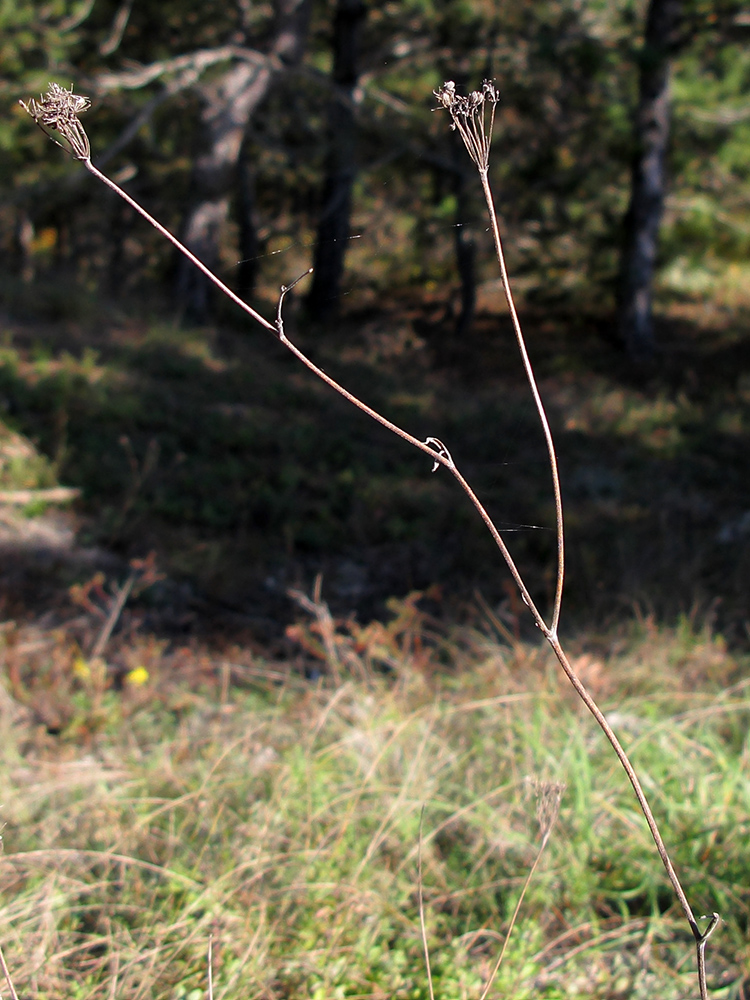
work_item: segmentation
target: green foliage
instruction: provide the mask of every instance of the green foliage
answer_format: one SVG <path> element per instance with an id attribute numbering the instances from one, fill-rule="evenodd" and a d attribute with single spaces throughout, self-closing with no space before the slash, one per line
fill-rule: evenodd
<path id="1" fill-rule="evenodd" d="M 674 84 L 675 106 L 675 130 L 674 143 L 675 183 L 664 236 L 665 257 L 680 254 L 696 262 L 739 261 L 746 259 L 750 248 L 750 229 L 746 223 L 750 199 L 747 149 L 750 144 L 750 125 L 744 112 L 750 87 L 750 61 L 745 45 L 728 43 L 720 44 L 708 39 L 679 59 Z"/>
<path id="2" fill-rule="evenodd" d="M 456 162 L 442 116 L 432 114 L 434 88 L 448 78 L 470 87 L 492 76 L 501 93 L 492 171 L 515 274 L 523 276 L 528 295 L 606 303 L 616 270 L 621 218 L 627 201 L 642 12 L 632 2 L 579 4 L 568 0 L 532 4 L 415 2 L 371 5 L 362 45 L 363 88 L 358 110 L 360 172 L 352 222 L 361 239 L 349 257 L 348 287 L 372 294 L 399 285 L 455 282 L 452 219 L 444 216 Z M 694 34 L 675 62 L 675 100 L 670 193 L 663 246 L 664 264 L 680 257 L 736 261 L 747 254 L 747 126 L 741 113 L 748 82 L 747 56 L 741 42 L 732 42 L 708 9 L 698 4 L 688 12 Z M 118 4 L 84 5 L 58 0 L 38 16 L 8 3 L 0 11 L 0 62 L 8 104 L 45 86 L 51 72 L 74 84 L 137 62 L 145 64 L 241 38 L 263 50 L 271 25 L 271 5 L 140 4 L 132 10 L 118 45 L 110 50 Z M 45 272 L 65 269 L 85 284 L 108 275 L 111 287 L 127 292 L 165 279 L 171 251 L 87 184 L 71 181 L 73 167 L 43 145 L 44 140 L 17 108 L 0 126 L 0 144 L 5 151 L 0 186 L 15 193 L 1 220 L 0 240 L 11 255 L 19 211 L 26 212 L 35 226 L 34 263 Z M 259 109 L 248 138 L 261 254 L 271 254 L 285 238 L 299 248 L 295 254 L 261 258 L 261 287 L 269 291 L 310 260 L 309 244 L 317 222 L 324 161 L 331 4 L 315 4 L 304 80 L 280 75 L 267 102 Z M 200 103 L 189 89 L 162 103 L 164 79 L 136 89 L 107 92 L 87 118 L 96 160 L 151 100 L 157 108 L 110 166 L 129 175 L 155 214 L 178 231 L 190 196 L 190 170 L 200 138 Z M 238 255 L 236 218 L 225 234 L 224 260 L 231 280 Z M 483 231 L 476 206 L 468 204 L 464 223 Z M 56 247 L 52 256 L 36 245 L 44 231 Z M 121 234 L 120 247 L 111 246 L 111 229 Z"/>

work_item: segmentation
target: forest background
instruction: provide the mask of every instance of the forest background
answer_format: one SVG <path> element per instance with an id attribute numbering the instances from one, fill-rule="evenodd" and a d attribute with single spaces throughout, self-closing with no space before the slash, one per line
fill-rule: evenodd
<path id="1" fill-rule="evenodd" d="M 696 993 L 690 940 L 624 779 L 541 645 L 485 531 L 446 476 L 299 370 L 281 346 L 214 295 L 139 218 L 47 140 L 18 104 L 57 83 L 93 99 L 83 119 L 98 163 L 270 318 L 281 286 L 316 266 L 285 302 L 287 330 L 328 372 L 417 435 L 444 441 L 503 532 L 536 600 L 548 608 L 554 586 L 554 512 L 544 445 L 508 322 L 476 177 L 432 91 L 449 79 L 465 92 L 492 78 L 500 92 L 490 170 L 520 313 L 559 451 L 569 557 L 561 628 L 574 665 L 631 751 L 697 914 L 722 913 L 708 950 L 710 994 L 740 1000 L 750 993 L 748 586 L 750 578 L 750 177 L 750 13 L 741 4 L 684 0 L 317 2 L 53 0 L 0 6 L 0 247 L 0 939 L 21 995 L 199 1000 L 210 996 L 428 998 L 416 888 L 420 842 L 427 929 L 437 995 L 478 998 L 489 978 L 526 877 L 541 855 L 533 799 L 562 802 L 491 996 L 679 999 Z M 648 140 L 639 110 L 644 90 L 668 99 L 664 202 L 653 281 L 653 323 L 636 343 L 623 322 L 623 265 L 634 172 Z M 670 30 L 648 45 L 647 10 L 665 13 Z"/>
<path id="2" fill-rule="evenodd" d="M 507 240 L 511 274 L 558 429 L 570 541 L 567 612 L 599 616 L 616 599 L 672 614 L 713 603 L 741 635 L 747 560 L 731 543 L 748 537 L 747 388 L 744 295 L 747 250 L 748 28 L 738 5 L 674 4 L 672 35 L 663 44 L 671 74 L 668 182 L 656 273 L 657 357 L 639 367 L 623 352 L 616 305 L 632 167 L 641 139 L 634 126 L 644 55 L 645 5 L 627 2 L 315 4 L 75 3 L 5 6 L 2 13 L 2 190 L 3 304 L 8 322 L 2 377 L 6 426 L 30 438 L 37 457 L 4 462 L 5 487 L 63 484 L 80 489 L 81 538 L 130 558 L 156 549 L 160 565 L 191 594 L 255 616 L 260 629 L 283 611 L 289 584 L 308 586 L 319 571 L 337 609 L 373 613 L 386 597 L 439 583 L 465 597 L 478 587 L 495 603 L 505 592 L 489 544 L 449 484 L 313 384 L 207 289 L 204 280 L 126 208 L 51 149 L 13 100 L 45 89 L 49 76 L 90 95 L 93 156 L 242 294 L 271 308 L 279 287 L 315 264 L 313 282 L 299 287 L 294 331 L 346 383 L 422 435 L 434 434 L 458 449 L 475 485 L 530 567 L 538 593 L 548 589 L 553 541 L 541 437 L 518 375 L 478 189 L 465 156 L 434 106 L 433 89 L 446 78 L 470 87 L 492 77 L 501 91 L 491 174 Z"/>

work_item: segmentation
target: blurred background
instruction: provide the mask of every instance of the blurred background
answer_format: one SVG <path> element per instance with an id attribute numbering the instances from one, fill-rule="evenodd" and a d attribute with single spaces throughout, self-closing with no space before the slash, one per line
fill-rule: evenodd
<path id="1" fill-rule="evenodd" d="M 336 614 L 381 615 L 387 599 L 430 588 L 436 612 L 458 617 L 480 599 L 516 631 L 527 626 L 492 541 L 449 477 L 334 396 L 206 283 L 160 236 L 44 136 L 16 102 L 44 92 L 51 80 L 92 98 L 84 119 L 95 162 L 184 240 L 236 291 L 272 318 L 279 286 L 315 267 L 288 300 L 288 333 L 328 372 L 417 436 L 443 439 L 503 531 L 534 593 L 547 603 L 554 583 L 554 515 L 544 444 L 513 342 L 476 173 L 432 93 L 447 79 L 464 92 L 493 79 L 500 92 L 490 173 L 521 316 L 560 453 L 570 557 L 563 622 L 577 627 L 637 613 L 708 618 L 736 643 L 747 645 L 750 562 L 750 342 L 747 250 L 750 244 L 750 10 L 732 2 L 561 0 L 523 4 L 494 0 L 195 2 L 191 0 L 54 0 L 0 9 L 0 85 L 6 110 L 0 121 L 0 247 L 0 537 L 4 614 L 38 614 L 99 567 L 120 575 L 130 559 L 153 555 L 164 578 L 152 591 L 154 621 L 178 630 L 233 626 L 268 642 L 294 612 L 288 588 L 308 590 L 322 573 L 322 594 Z"/>

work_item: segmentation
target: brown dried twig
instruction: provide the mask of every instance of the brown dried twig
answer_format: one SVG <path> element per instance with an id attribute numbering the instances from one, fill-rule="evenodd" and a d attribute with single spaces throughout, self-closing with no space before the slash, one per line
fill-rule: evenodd
<path id="1" fill-rule="evenodd" d="M 577 693 L 604 733 L 629 779 L 668 876 L 693 935 L 696 946 L 697 970 L 701 1000 L 707 1000 L 705 961 L 706 942 L 720 920 L 715 912 L 706 931 L 701 932 L 670 857 L 654 816 L 636 773 L 622 745 L 593 698 L 575 673 L 560 643 L 558 632 L 564 577 L 564 542 L 562 502 L 555 447 L 525 342 L 510 286 L 496 211 L 488 177 L 491 135 L 498 95 L 495 86 L 486 80 L 481 91 L 474 91 L 467 97 L 457 95 L 454 82 L 448 81 L 434 93 L 440 108 L 449 111 L 452 128 L 459 132 L 468 152 L 478 169 L 489 216 L 504 290 L 521 356 L 546 440 L 554 491 L 557 529 L 558 564 L 556 590 L 551 621 L 548 625 L 534 603 L 522 589 L 523 598 L 561 666 Z"/>
<path id="2" fill-rule="evenodd" d="M 420 814 L 418 841 L 418 900 L 420 923 L 420 927 L 423 950 L 428 981 L 428 987 L 430 1000 L 435 1000 L 433 981 L 427 938 L 424 908 L 422 864 L 422 834 L 424 814 L 424 805 Z"/>
<path id="3" fill-rule="evenodd" d="M 525 896 L 543 855 L 558 817 L 562 798 L 565 788 L 565 784 L 535 781 L 534 786 L 537 798 L 537 820 L 540 832 L 540 845 L 524 883 L 512 915 L 499 955 L 482 992 L 479 1000 L 486 1000 L 503 960 Z"/>
<path id="4" fill-rule="evenodd" d="M 0 966 L 8 988 L 11 1000 L 18 1000 L 17 994 L 14 988 L 10 973 L 1 947 L 0 950 Z"/>
<path id="5" fill-rule="evenodd" d="M 652 811 L 633 766 L 606 718 L 571 666 L 558 637 L 564 578 L 564 532 L 561 492 L 554 442 L 525 342 L 509 282 L 498 221 L 488 177 L 490 150 L 498 94 L 494 85 L 486 80 L 482 89 L 464 97 L 457 94 L 454 82 L 448 82 L 435 92 L 440 108 L 449 111 L 452 128 L 458 131 L 479 173 L 488 211 L 502 282 L 519 350 L 545 438 L 552 479 L 556 513 L 557 567 L 555 595 L 549 625 L 538 609 L 502 536 L 468 482 L 464 479 L 446 446 L 435 438 L 418 439 L 359 399 L 312 362 L 286 335 L 282 314 L 283 301 L 292 285 L 281 287 L 275 322 L 269 321 L 228 288 L 207 266 L 118 185 L 92 164 L 89 140 L 77 117 L 90 106 L 89 100 L 53 83 L 39 102 L 20 103 L 42 129 L 69 154 L 81 161 L 89 172 L 123 199 L 182 253 L 238 307 L 271 333 L 312 372 L 357 408 L 433 460 L 433 471 L 441 465 L 453 475 L 488 528 L 535 622 L 553 650 L 560 665 L 576 691 L 601 728 L 626 773 L 648 825 L 656 847 L 695 940 L 701 1000 L 708 1000 L 705 969 L 705 947 L 720 919 L 715 912 L 705 933 L 700 930 L 667 850 Z"/>

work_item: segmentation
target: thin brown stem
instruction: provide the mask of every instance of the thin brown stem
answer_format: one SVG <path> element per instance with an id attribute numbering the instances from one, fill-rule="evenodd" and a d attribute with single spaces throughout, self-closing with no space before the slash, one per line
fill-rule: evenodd
<path id="1" fill-rule="evenodd" d="M 169 230 L 159 222 L 122 188 L 94 165 L 89 156 L 78 156 L 87 170 L 128 204 L 183 254 L 224 294 L 244 312 L 266 329 L 272 332 L 308 369 L 352 404 L 388 430 L 431 457 L 435 464 L 442 464 L 452 472 L 487 525 L 507 564 L 515 581 L 540 628 L 546 627 L 503 540 L 487 512 L 457 468 L 446 448 L 433 438 L 421 441 L 373 409 L 328 375 L 291 342 L 285 333 L 282 315 L 282 307 L 285 296 L 292 286 L 282 286 L 278 304 L 276 322 L 272 323 L 245 302 L 224 283 Z"/>
<path id="2" fill-rule="evenodd" d="M 501 966 L 524 899 L 530 884 L 538 866 L 549 838 L 548 836 L 543 838 L 542 842 L 525 880 L 514 910 L 499 954 L 480 997 L 480 1000 L 485 1000 Z"/>
<path id="3" fill-rule="evenodd" d="M 665 869 L 696 942 L 699 985 L 701 1000 L 708 1000 L 705 972 L 705 946 L 719 919 L 717 914 L 713 915 L 712 922 L 705 934 L 701 932 L 666 847 L 654 816 L 637 775 L 625 750 L 600 709 L 573 669 L 557 637 L 545 629 L 545 635 L 561 666 L 577 693 L 599 725 L 613 749 L 633 788 L 637 800 L 648 826 Z"/>
<path id="4" fill-rule="evenodd" d="M 275 335 L 284 345 L 309 370 L 362 412 L 405 441 L 430 456 L 433 461 L 446 467 L 455 477 L 484 521 L 497 545 L 521 593 L 523 599 L 531 611 L 537 624 L 546 634 L 547 628 L 500 533 L 476 495 L 459 471 L 447 450 L 430 443 L 433 439 L 421 441 L 365 403 L 321 369 L 289 339 L 285 332 L 281 310 L 284 298 L 292 285 L 282 287 L 279 300 L 276 322 L 272 323 L 246 303 L 229 288 L 179 240 L 118 185 L 93 165 L 90 160 L 83 159 L 83 163 L 89 171 L 130 205 L 206 275 L 215 285 L 247 314 Z"/>
<path id="5" fill-rule="evenodd" d="M 429 455 L 434 461 L 447 467 L 456 479 L 485 523 L 501 553 L 521 593 L 523 601 L 529 608 L 538 626 L 547 634 L 547 627 L 531 596 L 515 563 L 500 533 L 486 510 L 449 455 L 418 439 L 371 408 L 316 365 L 282 333 L 280 339 L 291 352 L 313 373 L 356 407 L 386 428 L 410 444 Z"/>
<path id="6" fill-rule="evenodd" d="M 0 950 L 0 966 L 8 988 L 11 1000 L 18 1000 L 17 994 L 14 988 L 10 973 L 1 947 Z"/>
<path id="7" fill-rule="evenodd" d="M 137 577 L 136 571 L 132 571 L 125 583 L 118 590 L 109 613 L 94 644 L 90 658 L 94 660 L 102 656 L 113 631 L 127 601 Z"/>
<path id="8" fill-rule="evenodd" d="M 705 972 L 705 946 L 708 937 L 717 924 L 713 922 L 705 935 L 700 930 L 670 857 L 654 816 L 636 773 L 622 745 L 593 698 L 574 672 L 557 636 L 564 579 L 564 527 L 560 484 L 555 446 L 526 346 L 510 286 L 494 203 L 486 168 L 480 168 L 479 172 L 489 214 L 501 277 L 521 358 L 535 402 L 547 445 L 549 462 L 553 483 L 556 514 L 558 553 L 558 565 L 556 591 L 552 621 L 549 627 L 539 620 L 534 608 L 530 605 L 530 609 L 572 685 L 605 734 L 630 782 L 648 826 L 665 869 L 696 942 L 699 985 L 701 1000 L 708 1000 Z"/>
<path id="9" fill-rule="evenodd" d="M 557 637 L 564 577 L 564 548 L 562 504 L 556 455 L 549 425 L 537 386 L 510 288 L 496 215 L 485 164 L 478 165 L 491 222 L 499 266 L 519 349 L 544 432 L 552 475 L 556 510 L 558 561 L 556 590 L 551 625 L 547 624 L 536 606 L 504 541 L 486 510 L 458 469 L 446 447 L 434 437 L 422 442 L 360 400 L 317 366 L 291 342 L 285 333 L 281 311 L 287 287 L 281 289 L 276 322 L 270 322 L 236 295 L 172 234 L 114 182 L 95 167 L 87 156 L 79 156 L 90 173 L 121 197 L 201 270 L 223 293 L 264 328 L 270 331 L 311 371 L 353 405 L 405 441 L 429 456 L 436 465 L 444 465 L 454 476 L 482 518 L 496 543 L 537 625 L 544 635 L 573 686 L 602 729 L 628 776 L 669 878 L 691 929 L 696 943 L 701 1000 L 708 1000 L 705 971 L 705 945 L 719 920 L 715 913 L 706 933 L 700 931 L 665 846 L 651 809 L 628 757 L 603 714 L 572 668 Z"/>
<path id="10" fill-rule="evenodd" d="M 81 160 L 87 170 L 124 200 L 193 263 L 224 294 L 261 325 L 276 334 L 276 327 L 259 313 L 246 303 L 227 286 L 198 258 L 165 227 L 152 216 L 134 199 L 118 185 L 94 166 L 88 157 Z"/>
<path id="11" fill-rule="evenodd" d="M 421 935 L 427 974 L 430 1000 L 435 1000 L 431 967 L 427 937 L 424 910 L 422 864 L 422 833 L 424 814 L 424 805 L 420 815 L 418 847 L 418 899 Z"/>
<path id="12" fill-rule="evenodd" d="M 551 635 L 556 636 L 560 617 L 565 569 L 564 564 L 564 525 L 560 482 L 555 448 L 549 424 L 526 346 L 510 285 L 494 202 L 488 178 L 488 169 L 480 166 L 479 173 L 486 202 L 504 291 L 509 309 L 518 347 L 543 430 L 547 447 L 549 463 L 552 477 L 556 517 L 557 549 L 557 572 L 555 596 L 551 624 L 549 630 Z"/>
<path id="13" fill-rule="evenodd" d="M 537 805 L 537 817 L 541 834 L 540 843 L 536 856 L 527 876 L 513 912 L 501 950 L 479 1000 L 486 1000 L 503 960 L 524 899 L 550 838 L 558 817 L 562 796 L 565 788 L 564 784 L 536 781 Z"/>
<path id="14" fill-rule="evenodd" d="M 701 933 L 671 861 L 651 809 L 628 757 L 598 706 L 573 670 L 559 642 L 558 631 L 564 580 L 564 526 L 560 484 L 554 443 L 525 342 L 510 286 L 497 216 L 488 177 L 492 124 L 498 96 L 495 86 L 486 80 L 481 93 L 477 90 L 466 97 L 458 96 L 454 83 L 450 81 L 434 92 L 439 105 L 450 112 L 453 128 L 458 129 L 471 158 L 477 166 L 488 211 L 504 291 L 509 309 L 518 347 L 546 440 L 555 501 L 558 556 L 556 589 L 551 622 L 548 626 L 531 600 L 497 531 L 481 505 L 467 485 L 462 484 L 496 540 L 527 605 L 581 699 L 599 724 L 626 772 L 648 825 L 660 856 L 695 939 L 697 952 L 699 988 L 702 1000 L 707 1000 L 705 969 L 705 946 L 719 919 L 715 913 L 705 934 Z M 493 114 L 488 131 L 485 116 L 486 105 L 489 101 Z M 452 472 L 461 480 L 454 467 Z"/>

